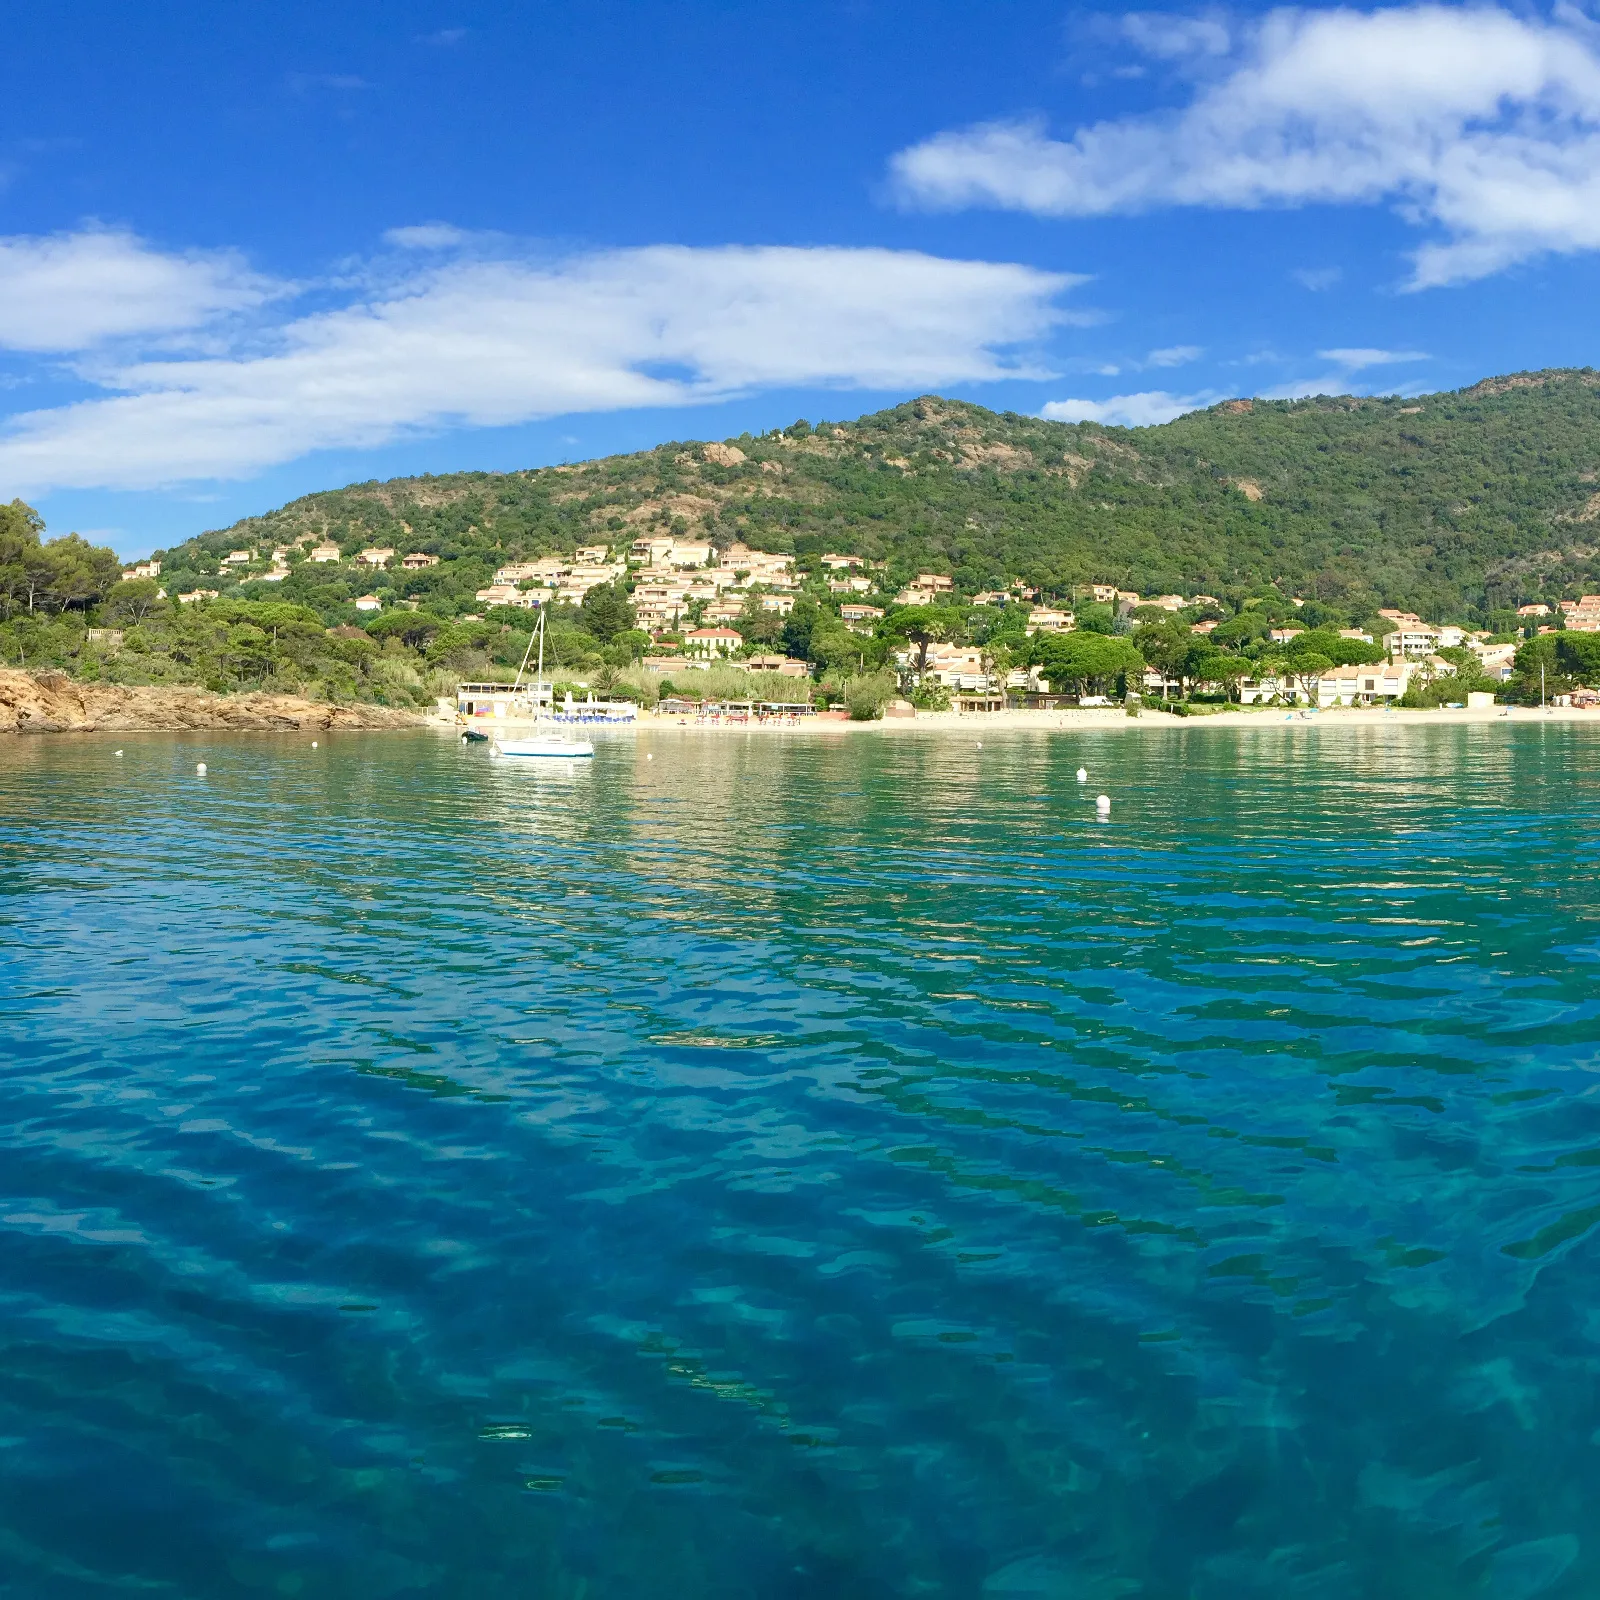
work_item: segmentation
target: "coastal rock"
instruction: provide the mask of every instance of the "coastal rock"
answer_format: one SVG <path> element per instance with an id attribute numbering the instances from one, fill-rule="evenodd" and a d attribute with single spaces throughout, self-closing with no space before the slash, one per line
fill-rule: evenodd
<path id="1" fill-rule="evenodd" d="M 424 720 L 419 714 L 366 704 L 333 705 L 293 696 L 262 693 L 226 695 L 189 687 L 134 686 L 76 682 L 58 671 L 29 672 L 0 669 L 0 733 L 52 733 L 56 732 L 315 729 L 381 729 L 419 726 Z"/>

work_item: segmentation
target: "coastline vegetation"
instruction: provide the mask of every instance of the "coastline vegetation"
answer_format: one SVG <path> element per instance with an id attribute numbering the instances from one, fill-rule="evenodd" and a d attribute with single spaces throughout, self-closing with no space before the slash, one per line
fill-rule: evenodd
<path id="1" fill-rule="evenodd" d="M 1441 652 L 1455 676 L 1418 676 L 1405 703 L 1436 704 L 1482 686 L 1519 699 L 1600 681 L 1600 635 L 1534 632 L 1515 607 L 1573 599 L 1600 580 L 1600 373 L 1584 370 L 1519 375 L 1424 398 L 1233 402 L 1143 430 L 1052 423 L 929 396 L 849 423 L 808 424 L 711 445 L 682 442 L 573 467 L 395 480 L 324 492 L 159 552 L 160 574 L 125 580 L 117 557 L 74 534 L 48 540 L 38 516 L 19 502 L 0 507 L 0 663 L 62 668 L 86 680 L 270 690 L 422 707 L 466 677 L 510 677 L 529 641 L 530 611 L 480 600 L 498 568 L 599 543 L 624 551 L 638 537 L 669 536 L 792 554 L 801 585 L 786 615 L 751 597 L 737 626 L 747 654 L 777 652 L 808 665 L 809 680 L 723 669 L 662 677 L 646 660 L 674 648 L 636 626 L 631 593 L 639 571 L 550 612 L 546 659 L 555 679 L 649 699 L 662 692 L 822 700 L 873 716 L 896 691 L 933 705 L 947 693 L 919 670 L 942 644 L 966 646 L 997 676 L 1031 667 L 1055 692 L 1119 694 L 1157 668 L 1178 700 L 1233 700 L 1241 680 L 1272 674 L 1312 692 L 1323 673 L 1383 654 L 1348 631 L 1378 632 L 1380 607 L 1403 608 L 1521 642 L 1511 684 L 1491 683 L 1470 651 Z M 1180 610 L 1098 603 L 1091 586 L 1198 596 Z M 949 576 L 951 588 L 931 605 L 899 605 L 895 597 L 925 571 Z M 864 593 L 843 592 L 822 555 L 851 555 L 870 579 Z M 1032 604 L 1073 611 L 1074 632 L 1028 631 Z M 382 571 L 361 567 L 358 553 L 375 544 L 395 552 Z M 852 599 L 884 612 L 863 626 L 840 616 Z M 314 544 L 337 548 L 337 558 L 310 559 Z"/>

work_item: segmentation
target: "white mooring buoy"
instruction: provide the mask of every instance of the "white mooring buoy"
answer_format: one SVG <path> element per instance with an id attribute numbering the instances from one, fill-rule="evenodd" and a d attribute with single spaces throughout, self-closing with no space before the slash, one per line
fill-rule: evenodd
<path id="1" fill-rule="evenodd" d="M 1088 776 L 1085 768 L 1080 767 L 1077 771 L 1076 776 L 1076 780 L 1080 783 L 1086 783 Z"/>
<path id="2" fill-rule="evenodd" d="M 1109 815 L 1111 807 L 1111 801 L 1109 797 L 1103 794 L 1097 797 L 1096 802 L 1096 809 L 1098 814 L 1102 816 Z"/>
<path id="3" fill-rule="evenodd" d="M 119 758 L 123 756 L 124 752 L 119 748 L 114 754 Z"/>
<path id="4" fill-rule="evenodd" d="M 313 740 L 311 746 L 312 749 L 318 749 L 318 741 Z"/>
<path id="5" fill-rule="evenodd" d="M 653 761 L 653 753 L 647 753 L 646 756 L 647 761 Z"/>
<path id="6" fill-rule="evenodd" d="M 197 763 L 196 772 L 198 776 L 205 776 L 207 772 L 207 766 L 205 762 Z"/>

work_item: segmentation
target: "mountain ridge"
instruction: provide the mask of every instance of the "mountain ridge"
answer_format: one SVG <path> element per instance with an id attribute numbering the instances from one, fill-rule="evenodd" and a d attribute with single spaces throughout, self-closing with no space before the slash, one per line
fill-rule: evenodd
<path id="1" fill-rule="evenodd" d="M 1587 366 L 1498 375 L 1458 390 L 1411 397 L 1319 396 L 1301 400 L 1231 399 L 1148 429 L 1054 422 L 930 395 L 857 418 L 717 441 L 669 441 L 645 451 L 502 473 L 475 471 L 376 481 L 319 491 L 160 552 L 167 575 L 180 582 L 218 576 L 228 550 L 329 540 L 348 553 L 371 543 L 440 555 L 440 566 L 407 577 L 395 593 L 464 607 L 497 565 L 664 530 L 813 557 L 832 549 L 888 562 L 891 574 L 941 569 L 970 592 L 1020 580 L 1055 594 L 1092 582 L 1237 598 L 1269 588 L 1308 594 L 1359 615 L 1393 604 L 1435 615 L 1480 616 L 1600 581 L 1594 546 L 1580 531 L 1600 517 L 1600 373 Z"/>

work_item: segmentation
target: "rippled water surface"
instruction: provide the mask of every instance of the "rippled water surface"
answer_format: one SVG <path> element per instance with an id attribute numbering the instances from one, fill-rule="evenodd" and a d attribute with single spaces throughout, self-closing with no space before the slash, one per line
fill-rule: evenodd
<path id="1" fill-rule="evenodd" d="M 638 736 L 572 773 L 508 765 L 436 734 L 190 738 L 15 739 L 0 750 L 0 1592 L 7 1596 L 600 1597 L 1572 1597 L 1600 1593 L 1600 1105 L 1596 1099 L 1600 741 L 1580 727 L 1171 729 L 1041 735 Z"/>

